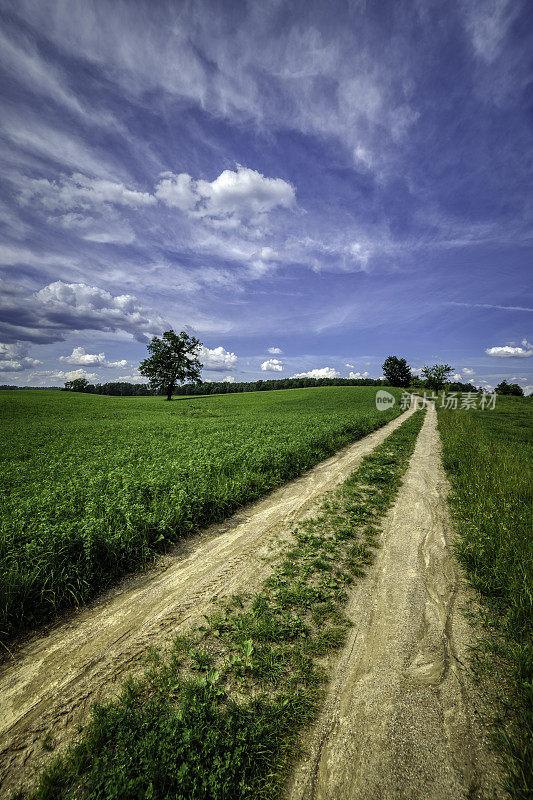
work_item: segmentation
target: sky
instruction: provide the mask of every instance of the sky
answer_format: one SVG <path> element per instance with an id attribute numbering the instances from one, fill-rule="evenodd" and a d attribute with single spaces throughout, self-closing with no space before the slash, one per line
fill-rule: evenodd
<path id="1" fill-rule="evenodd" d="M 79 376 L 94 382 L 143 380 L 137 370 L 151 337 L 171 328 L 199 337 L 204 380 L 248 381 L 305 375 L 378 378 L 387 355 L 405 357 L 415 370 L 432 363 L 448 363 L 463 381 L 490 388 L 506 378 L 533 392 L 532 203 L 533 7 L 527 0 L 455 0 L 259 1 L 0 0 L 0 159 L 3 165 L 0 204 L 0 384 L 56 386 Z"/>

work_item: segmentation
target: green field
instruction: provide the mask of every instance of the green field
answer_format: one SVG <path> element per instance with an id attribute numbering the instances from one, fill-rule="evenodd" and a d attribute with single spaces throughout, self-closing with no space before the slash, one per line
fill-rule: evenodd
<path id="1" fill-rule="evenodd" d="M 450 500 L 457 535 L 456 552 L 470 582 L 477 591 L 482 602 L 485 635 L 477 650 L 475 662 L 478 676 L 488 675 L 498 707 L 495 731 L 496 744 L 503 758 L 508 776 L 507 788 L 512 798 L 530 798 L 533 787 L 533 536 L 532 498 L 533 486 L 532 461 L 533 403 L 530 399 L 500 396 L 493 411 L 459 411 L 439 409 L 439 427 L 443 443 L 443 460 L 452 488 Z"/>
<path id="2" fill-rule="evenodd" d="M 158 397 L 126 398 L 40 391 L 4 391 L 0 395 L 4 445 L 0 463 L 2 477 L 0 559 L 0 636 L 6 638 L 21 629 L 51 618 L 58 609 L 81 604 L 120 575 L 145 563 L 153 554 L 198 527 L 225 517 L 238 507 L 299 474 L 350 441 L 358 439 L 398 415 L 398 406 L 387 412 L 375 411 L 375 387 L 325 387 L 198 398 L 189 396 L 167 404 Z"/>
<path id="3" fill-rule="evenodd" d="M 324 656 L 341 648 L 352 623 L 344 612 L 352 584 L 364 575 L 379 541 L 380 524 L 397 495 L 426 413 L 419 410 L 384 440 L 333 493 L 328 494 L 314 516 L 298 523 L 289 542 L 279 547 L 271 560 L 271 574 L 257 591 L 221 599 L 203 625 L 177 637 L 165 651 L 151 650 L 147 672 L 136 680 L 127 680 L 118 699 L 96 707 L 78 739 L 52 762 L 39 779 L 34 792 L 17 794 L 15 800 L 137 800 L 144 797 L 162 800 L 274 800 L 283 796 L 285 779 L 302 747 L 297 735 L 316 718 L 328 675 L 323 662 Z"/>

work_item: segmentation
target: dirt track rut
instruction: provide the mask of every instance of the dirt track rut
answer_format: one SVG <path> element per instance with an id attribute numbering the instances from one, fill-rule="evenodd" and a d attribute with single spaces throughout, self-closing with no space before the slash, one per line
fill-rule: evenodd
<path id="1" fill-rule="evenodd" d="M 33 773 L 51 757 L 41 744 L 48 733 L 58 748 L 71 738 L 94 702 L 108 698 L 116 692 L 125 674 L 138 666 L 148 646 L 161 644 L 169 636 L 198 621 L 216 598 L 257 587 L 269 570 L 265 557 L 276 539 L 289 533 L 292 523 L 308 514 L 322 494 L 344 480 L 357 466 L 361 459 L 380 443 L 410 415 L 411 410 L 377 431 L 345 448 L 301 477 L 283 486 L 262 500 L 248 506 L 222 524 L 213 526 L 183 543 L 181 549 L 158 560 L 155 568 L 125 582 L 94 604 L 43 633 L 34 635 L 16 647 L 12 660 L 6 660 L 0 667 L 0 797 L 7 797 L 13 788 L 31 780 Z"/>
<path id="2" fill-rule="evenodd" d="M 341 654 L 331 659 L 331 681 L 322 714 L 305 741 L 309 756 L 294 770 L 288 793 L 291 800 L 468 800 L 498 796 L 496 766 L 488 753 L 478 715 L 479 696 L 464 667 L 472 632 L 460 610 L 468 599 L 450 549 L 451 530 L 446 507 L 447 481 L 440 462 L 440 443 L 434 407 L 429 409 L 398 498 L 385 522 L 382 545 L 366 578 L 359 582 L 349 601 L 348 615 L 355 625 Z"/>

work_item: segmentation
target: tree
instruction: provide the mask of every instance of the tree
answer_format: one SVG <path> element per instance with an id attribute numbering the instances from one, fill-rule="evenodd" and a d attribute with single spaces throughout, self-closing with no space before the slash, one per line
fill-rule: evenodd
<path id="1" fill-rule="evenodd" d="M 496 393 L 501 395 L 524 396 L 522 388 L 517 384 L 509 384 L 504 379 L 495 389 Z"/>
<path id="2" fill-rule="evenodd" d="M 410 385 L 411 379 L 411 371 L 409 366 L 404 358 L 398 358 L 394 356 L 387 357 L 382 366 L 384 376 L 390 385 L 396 387 L 402 387 L 406 388 Z"/>
<path id="3" fill-rule="evenodd" d="M 431 366 L 425 366 L 422 371 L 422 376 L 425 380 L 428 388 L 434 391 L 438 391 L 442 389 L 447 381 L 449 375 L 453 372 L 453 368 L 446 364 L 442 365 L 435 364 Z"/>
<path id="4" fill-rule="evenodd" d="M 88 380 L 84 378 L 78 378 L 71 381 L 67 381 L 65 384 L 65 389 L 69 391 L 80 392 L 86 392 L 89 385 Z"/>
<path id="5" fill-rule="evenodd" d="M 200 376 L 202 365 L 197 356 L 201 344 L 195 337 L 191 337 L 184 331 L 178 334 L 171 330 L 163 333 L 162 338 L 154 337 L 148 346 L 150 356 L 141 362 L 139 369 L 140 374 L 149 379 L 151 387 L 166 395 L 166 399 L 170 401 L 176 385 L 188 380 L 201 383 Z"/>

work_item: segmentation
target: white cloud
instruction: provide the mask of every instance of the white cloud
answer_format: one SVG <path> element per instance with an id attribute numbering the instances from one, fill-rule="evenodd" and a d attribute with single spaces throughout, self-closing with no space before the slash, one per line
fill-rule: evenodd
<path id="1" fill-rule="evenodd" d="M 526 339 L 523 339 L 520 346 L 509 345 L 489 347 L 484 351 L 490 356 L 502 358 L 520 358 L 533 356 L 533 344 L 529 343 Z"/>
<path id="2" fill-rule="evenodd" d="M 185 173 L 177 174 L 168 172 L 163 174 L 162 180 L 156 185 L 155 196 L 169 207 L 176 208 L 185 213 L 191 212 L 199 201 L 199 196 L 195 187 L 195 182 L 190 175 Z"/>
<path id="3" fill-rule="evenodd" d="M 146 383 L 146 378 L 134 372 L 134 373 L 119 376 L 116 380 L 119 381 Z"/>
<path id="4" fill-rule="evenodd" d="M 462 370 L 461 370 L 464 375 L 470 375 L 472 376 L 476 373 L 475 372 L 473 369 L 464 367 Z"/>
<path id="5" fill-rule="evenodd" d="M 273 358 L 269 359 L 261 364 L 261 371 L 275 371 L 279 372 L 283 371 L 284 363 L 278 359 Z"/>
<path id="6" fill-rule="evenodd" d="M 235 381 L 235 380 L 234 376 L 228 375 L 224 377 L 221 382 L 234 383 Z"/>
<path id="7" fill-rule="evenodd" d="M 324 367 L 311 370 L 307 372 L 295 374 L 291 378 L 303 378 L 307 377 L 312 378 L 333 378 L 340 377 L 340 373 L 333 368 L 329 367 Z"/>
<path id="8" fill-rule="evenodd" d="M 269 348 L 268 349 L 268 353 L 274 355 L 280 355 L 284 352 L 278 347 L 271 347 Z"/>
<path id="9" fill-rule="evenodd" d="M 110 362 L 105 358 L 105 353 L 93 354 L 86 353 L 84 347 L 75 347 L 70 356 L 60 356 L 59 360 L 73 365 L 88 366 L 99 366 L 109 368 L 122 368 L 126 367 L 128 363 L 125 359 L 114 362 Z"/>
<path id="10" fill-rule="evenodd" d="M 63 375 L 68 380 L 73 380 L 81 378 L 91 380 L 97 377 L 97 373 L 91 373 L 81 368 L 80 369 L 65 372 L 63 373 L 58 371 L 57 376 Z"/>
<path id="11" fill-rule="evenodd" d="M 0 306 L 0 340 L 11 342 L 18 340 L 39 343 L 48 343 L 60 341 L 72 330 L 122 331 L 131 335 L 138 341 L 145 343 L 150 335 L 158 334 L 170 326 L 161 316 L 142 306 L 134 296 L 125 294 L 114 296 L 107 291 L 81 283 L 66 283 L 62 281 L 55 281 L 33 294 L 2 281 L 2 300 Z"/>
<path id="12" fill-rule="evenodd" d="M 36 367 L 42 363 L 42 361 L 28 357 L 28 347 L 26 343 L 20 341 L 12 343 L 0 343 L 0 372 L 18 372 Z"/>
<path id="13" fill-rule="evenodd" d="M 470 3 L 462 4 L 461 9 L 465 16 L 465 26 L 471 37 L 475 53 L 486 62 L 491 62 L 496 59 L 510 27 L 519 13 L 521 4 L 508 0 L 485 0 L 485 3 Z"/>
<path id="14" fill-rule="evenodd" d="M 346 368 L 351 369 L 355 369 L 355 366 L 353 364 L 347 363 L 345 365 Z"/>
<path id="15" fill-rule="evenodd" d="M 86 353 L 83 347 L 75 347 L 71 355 L 67 356 L 60 356 L 59 360 L 70 364 L 79 365 L 102 365 L 105 361 L 105 353 L 95 354 L 90 354 Z"/>
<path id="16" fill-rule="evenodd" d="M 37 200 L 48 209 L 52 211 L 79 208 L 87 209 L 94 206 L 101 206 L 107 204 L 139 208 L 145 207 L 156 203 L 156 198 L 149 193 L 127 188 L 124 184 L 105 179 L 91 178 L 80 173 L 74 173 L 70 178 L 65 176 L 58 181 L 52 181 L 45 179 L 34 179 L 27 181 L 21 192 L 21 202 L 26 203 L 32 200 Z"/>
<path id="17" fill-rule="evenodd" d="M 236 354 L 226 350 L 221 346 L 211 349 L 201 345 L 198 356 L 205 369 L 213 371 L 224 371 L 235 368 L 238 360 Z"/>
<path id="18" fill-rule="evenodd" d="M 96 373 L 88 372 L 80 367 L 79 369 L 70 371 L 56 370 L 43 370 L 34 372 L 31 377 L 40 378 L 45 378 L 46 380 L 57 379 L 66 380 L 85 379 L 89 381 L 97 377 Z"/>
<path id="19" fill-rule="evenodd" d="M 271 247 L 267 246 L 261 248 L 259 255 L 262 261 L 266 262 L 271 261 L 275 261 L 279 260 L 280 256 L 278 252 Z"/>
<path id="20" fill-rule="evenodd" d="M 349 378 L 352 379 L 359 379 L 366 378 L 370 377 L 370 373 L 367 371 L 363 372 L 363 373 L 359 372 L 355 372 L 351 371 L 349 374 Z"/>
<path id="21" fill-rule="evenodd" d="M 25 358 L 18 361 L 16 360 L 6 360 L 0 361 L 0 372 L 19 372 L 24 370 L 33 368 L 44 363 L 38 359 Z"/>
<path id="22" fill-rule="evenodd" d="M 236 171 L 224 170 L 214 181 L 194 180 L 186 173 L 177 174 L 165 173 L 155 190 L 155 196 L 170 207 L 176 207 L 190 216 L 224 224 L 226 228 L 237 227 L 241 222 L 252 219 L 256 220 L 278 207 L 289 208 L 295 204 L 295 190 L 291 184 L 279 178 L 269 178 L 256 171 L 239 165 Z M 272 248 L 262 248 L 261 257 L 264 261 L 276 259 L 276 254 Z"/>
<path id="23" fill-rule="evenodd" d="M 63 50 L 96 66 L 128 100 L 146 102 L 146 97 L 154 92 L 168 96 L 171 102 L 184 100 L 215 116 L 255 124 L 263 130 L 290 129 L 342 141 L 365 167 L 375 163 L 405 131 L 416 115 L 408 104 L 413 93 L 410 60 L 398 36 L 375 58 L 375 36 L 369 36 L 364 4 L 350 6 L 349 23 L 337 31 L 321 24 L 324 12 L 320 4 L 280 27 L 280 3 L 251 3 L 238 16 L 228 15 L 226 4 L 206 8 L 197 2 L 176 18 L 172 4 L 159 8 L 148 18 L 143 5 L 133 4 L 126 18 L 119 3 L 106 6 L 105 25 L 98 4 L 78 3 L 69 14 L 51 14 L 47 4 L 22 4 L 20 15 Z M 265 35 L 270 46 L 263 47 Z"/>
<path id="24" fill-rule="evenodd" d="M 462 377 L 459 373 L 455 373 L 452 377 L 452 381 L 455 382 L 460 382 L 462 381 Z"/>

